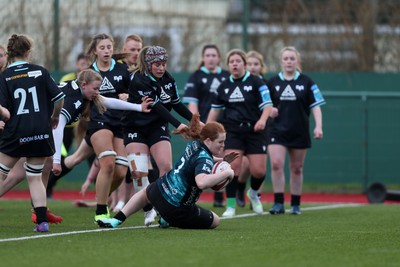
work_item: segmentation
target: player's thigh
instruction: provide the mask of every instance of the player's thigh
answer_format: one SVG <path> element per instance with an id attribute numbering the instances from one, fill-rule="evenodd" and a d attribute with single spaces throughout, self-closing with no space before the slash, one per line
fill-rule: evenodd
<path id="1" fill-rule="evenodd" d="M 9 168 L 11 168 L 16 164 L 19 159 L 19 158 L 12 157 L 8 155 L 1 152 L 0 153 L 0 163 Z"/>
<path id="2" fill-rule="evenodd" d="M 147 145 L 148 144 L 143 143 L 134 142 L 127 144 L 125 148 L 128 155 L 131 154 L 144 154 L 148 155 L 149 153 L 149 149 Z"/>
<path id="3" fill-rule="evenodd" d="M 240 174 L 242 166 L 242 161 L 244 153 L 244 151 L 243 150 L 235 149 L 226 149 L 224 152 L 225 156 L 226 155 L 232 152 L 238 153 L 239 155 L 235 160 L 230 163 L 231 165 L 231 167 L 234 171 L 236 176 Z"/>
<path id="4" fill-rule="evenodd" d="M 168 171 L 172 168 L 172 152 L 171 143 L 168 141 L 160 141 L 151 146 L 150 151 L 150 152 L 154 159 L 158 167 L 160 172 L 160 176 L 167 172 Z"/>
<path id="5" fill-rule="evenodd" d="M 113 132 L 107 129 L 102 129 L 93 133 L 90 139 L 93 146 L 93 148 L 97 156 L 101 153 L 105 151 L 114 151 L 113 142 L 114 137 Z"/>
<path id="6" fill-rule="evenodd" d="M 113 144 L 114 150 L 117 154 L 117 155 L 126 157 L 127 153 L 124 145 L 123 140 L 122 138 L 118 138 L 114 137 L 113 140 Z"/>

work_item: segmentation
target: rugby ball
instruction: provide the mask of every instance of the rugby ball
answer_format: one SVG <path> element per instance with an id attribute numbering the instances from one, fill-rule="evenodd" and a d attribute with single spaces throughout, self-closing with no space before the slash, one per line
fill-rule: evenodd
<path id="1" fill-rule="evenodd" d="M 230 165 L 228 162 L 224 161 L 219 161 L 215 163 L 212 170 L 212 174 L 218 173 L 223 171 L 227 169 Z M 231 180 L 230 177 L 229 177 L 217 184 L 212 187 L 211 188 L 215 191 L 221 191 L 228 185 Z"/>

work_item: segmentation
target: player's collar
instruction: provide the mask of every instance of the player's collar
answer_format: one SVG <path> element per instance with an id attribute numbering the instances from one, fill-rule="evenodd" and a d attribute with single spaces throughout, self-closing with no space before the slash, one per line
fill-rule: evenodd
<path id="1" fill-rule="evenodd" d="M 18 65 L 24 64 L 28 64 L 28 62 L 27 61 L 19 60 L 21 61 L 16 61 L 10 64 L 8 67 L 12 67 Z"/>
<path id="2" fill-rule="evenodd" d="M 250 76 L 250 72 L 246 70 L 245 73 L 245 74 L 241 79 L 242 82 L 246 81 L 249 76 Z M 230 75 L 229 78 L 232 83 L 234 82 L 234 79 L 232 75 Z"/>
<path id="3" fill-rule="evenodd" d="M 108 71 L 112 71 L 114 69 L 116 62 L 114 59 L 111 59 L 111 65 Z M 100 72 L 100 71 L 97 65 L 97 59 L 93 64 L 93 68 L 98 72 Z"/>
<path id="4" fill-rule="evenodd" d="M 145 74 L 147 76 L 154 82 L 158 82 L 157 81 L 150 73 L 146 71 Z"/>
<path id="5" fill-rule="evenodd" d="M 213 154 L 212 153 L 207 146 L 199 140 L 195 140 L 199 143 L 200 143 L 201 147 L 207 151 L 212 158 Z"/>
<path id="6" fill-rule="evenodd" d="M 210 70 L 208 70 L 205 66 L 201 66 L 203 67 L 200 67 L 200 70 L 205 73 L 207 74 L 211 74 Z M 216 74 L 220 74 L 222 72 L 222 68 L 219 66 L 218 65 Z"/>
<path id="7" fill-rule="evenodd" d="M 297 80 L 299 78 L 300 74 L 300 72 L 296 70 L 293 80 Z M 285 80 L 283 74 L 283 72 L 280 72 L 279 74 L 279 78 L 283 81 Z"/>

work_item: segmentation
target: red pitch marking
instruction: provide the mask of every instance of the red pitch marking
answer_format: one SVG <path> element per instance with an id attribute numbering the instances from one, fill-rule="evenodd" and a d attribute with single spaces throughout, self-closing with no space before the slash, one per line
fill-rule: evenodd
<path id="1" fill-rule="evenodd" d="M 368 202 L 366 195 L 362 194 L 350 194 L 318 193 L 304 193 L 301 197 L 301 203 L 354 203 L 367 204 Z M 54 191 L 52 199 L 57 200 L 95 200 L 95 191 L 90 191 L 86 192 L 85 196 L 80 195 L 79 191 Z M 1 199 L 18 199 L 25 200 L 30 199 L 30 195 L 28 190 L 14 190 L 5 194 Z M 213 202 L 213 191 L 204 191 L 200 197 L 199 201 L 204 202 Z M 263 193 L 261 197 L 261 202 L 273 203 L 273 193 Z M 290 194 L 285 194 L 285 202 L 288 203 L 290 202 Z M 400 203 L 395 201 L 385 201 L 384 204 L 389 204 Z M 249 203 L 248 198 L 245 202 Z"/>

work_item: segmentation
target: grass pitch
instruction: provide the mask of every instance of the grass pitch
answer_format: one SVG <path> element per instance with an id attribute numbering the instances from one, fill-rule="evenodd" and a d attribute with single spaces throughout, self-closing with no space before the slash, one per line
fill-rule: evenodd
<path id="1" fill-rule="evenodd" d="M 94 210 L 89 208 L 73 208 L 70 201 L 49 201 L 48 205 L 55 213 L 64 217 L 64 221 L 58 225 L 51 225 L 49 233 L 41 234 L 33 233 L 33 224 L 30 220 L 30 201 L 0 200 L 0 258 L 1 266 L 55 266 L 59 267 L 84 266 L 155 266 L 159 267 L 170 266 L 291 266 L 400 266 L 400 218 L 399 205 L 303 205 L 302 215 L 296 216 L 287 214 L 272 216 L 267 214 L 254 216 L 247 206 L 243 208 L 237 208 L 237 217 L 230 219 L 223 219 L 220 226 L 213 230 L 185 230 L 173 228 L 143 227 L 143 212 L 133 215 L 118 229 L 99 229 L 93 222 Z M 224 208 L 212 208 L 210 203 L 201 203 L 202 206 L 213 209 L 217 214 L 222 214 Z M 272 205 L 264 203 L 264 209 L 266 210 Z"/>

